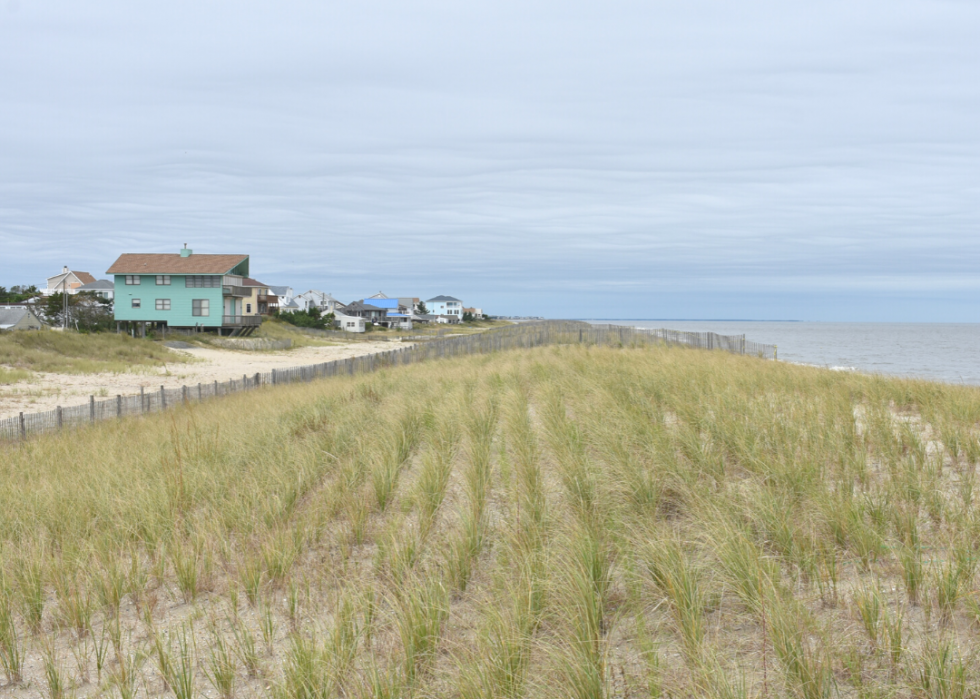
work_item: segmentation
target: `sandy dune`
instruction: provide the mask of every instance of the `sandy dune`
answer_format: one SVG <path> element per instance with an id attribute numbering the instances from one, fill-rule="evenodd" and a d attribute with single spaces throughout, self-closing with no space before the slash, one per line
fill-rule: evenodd
<path id="1" fill-rule="evenodd" d="M 143 373 L 69 375 L 37 373 L 31 381 L 0 387 L 0 418 L 16 415 L 20 412 L 38 412 L 87 402 L 92 394 L 98 398 L 139 393 L 140 388 L 157 389 L 162 385 L 170 388 L 207 382 L 222 381 L 272 369 L 307 365 L 380 352 L 408 345 L 384 342 L 360 342 L 347 345 L 302 348 L 278 352 L 256 352 L 203 348 L 170 351 L 193 356 L 198 360 L 191 363 L 175 363 Z"/>

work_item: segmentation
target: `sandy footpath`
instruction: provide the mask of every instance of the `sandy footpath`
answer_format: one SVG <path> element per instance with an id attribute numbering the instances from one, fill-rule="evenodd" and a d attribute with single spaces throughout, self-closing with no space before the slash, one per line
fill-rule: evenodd
<path id="1" fill-rule="evenodd" d="M 347 345 L 299 348 L 287 351 L 267 352 L 255 352 L 206 348 L 181 349 L 169 351 L 192 356 L 198 360 L 190 363 L 175 363 L 141 373 L 105 374 L 81 374 L 75 375 L 36 373 L 30 381 L 0 387 L 0 418 L 14 416 L 21 412 L 36 412 L 85 403 L 92 394 L 98 399 L 117 395 L 138 394 L 141 387 L 148 389 L 170 388 L 231 379 L 279 368 L 302 366 L 411 346 L 411 343 L 361 342 Z"/>

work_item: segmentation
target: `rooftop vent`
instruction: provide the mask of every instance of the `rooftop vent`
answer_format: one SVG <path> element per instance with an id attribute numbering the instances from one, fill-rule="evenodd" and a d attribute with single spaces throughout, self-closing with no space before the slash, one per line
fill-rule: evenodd
<path id="1" fill-rule="evenodd" d="M 187 248 L 187 244 L 185 243 L 183 248 L 180 252 L 180 256 L 185 258 L 191 256 L 193 252 L 192 250 Z"/>

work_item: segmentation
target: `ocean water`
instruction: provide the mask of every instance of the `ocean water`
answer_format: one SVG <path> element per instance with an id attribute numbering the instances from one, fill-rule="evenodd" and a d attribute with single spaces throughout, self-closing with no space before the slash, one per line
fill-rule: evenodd
<path id="1" fill-rule="evenodd" d="M 606 323 L 646 328 L 664 328 L 731 335 L 745 334 L 748 340 L 778 345 L 778 360 L 831 368 L 921 378 L 952 383 L 980 385 L 980 324 L 945 324 L 778 322 L 748 321 L 697 321 L 589 320 L 594 323 Z"/>

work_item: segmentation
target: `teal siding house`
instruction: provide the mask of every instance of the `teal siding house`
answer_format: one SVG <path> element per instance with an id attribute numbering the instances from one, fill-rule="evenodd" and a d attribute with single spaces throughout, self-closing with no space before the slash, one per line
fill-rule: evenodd
<path id="1" fill-rule="evenodd" d="M 114 279 L 115 306 L 114 312 L 117 325 L 145 333 L 146 327 L 215 330 L 220 334 L 249 335 L 261 322 L 261 316 L 244 314 L 242 308 L 243 299 L 250 296 L 252 290 L 243 283 L 249 272 L 249 257 L 245 255 L 221 254 L 195 254 L 185 246 L 178 254 L 122 254 L 107 271 Z"/>

